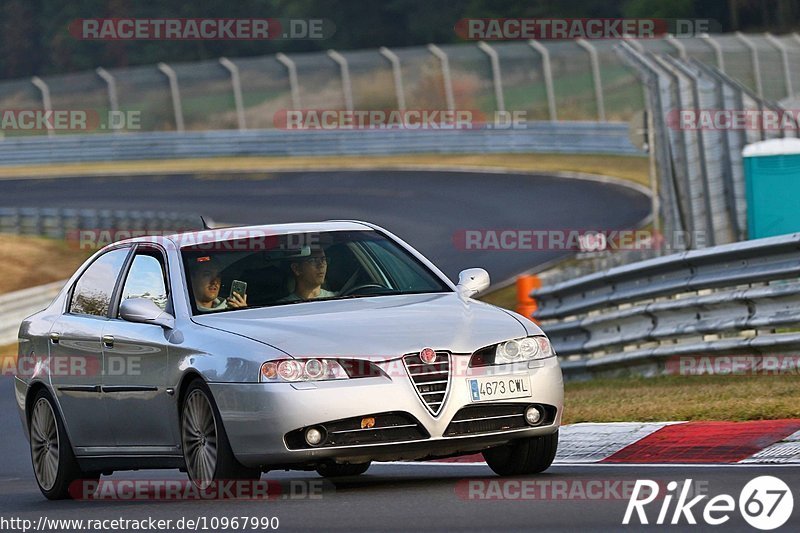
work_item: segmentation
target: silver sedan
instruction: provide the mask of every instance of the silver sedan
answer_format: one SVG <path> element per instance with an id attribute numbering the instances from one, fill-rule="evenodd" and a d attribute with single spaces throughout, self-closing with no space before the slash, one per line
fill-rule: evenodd
<path id="1" fill-rule="evenodd" d="M 76 272 L 49 307 L 23 321 L 19 334 L 20 373 L 15 380 L 16 404 L 30 444 L 35 476 L 42 493 L 50 499 L 70 497 L 70 484 L 120 470 L 146 468 L 180 468 L 200 489 L 220 480 L 253 479 L 272 469 L 315 470 L 324 476 L 358 475 L 366 471 L 372 461 L 422 460 L 482 452 L 489 466 L 499 475 L 532 474 L 548 469 L 555 455 L 563 406 L 563 385 L 559 363 L 547 338 L 532 320 L 472 298 L 490 285 L 488 273 L 478 268 L 462 271 L 457 286 L 416 250 L 386 230 L 364 222 L 338 221 L 220 229 L 120 241 L 98 251 Z"/>

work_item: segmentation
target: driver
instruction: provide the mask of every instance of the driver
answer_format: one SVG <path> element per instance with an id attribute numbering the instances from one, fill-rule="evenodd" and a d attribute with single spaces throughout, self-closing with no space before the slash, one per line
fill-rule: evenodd
<path id="1" fill-rule="evenodd" d="M 332 297 L 337 296 L 337 293 L 322 288 L 327 272 L 327 258 L 322 248 L 313 248 L 309 256 L 292 259 L 290 267 L 295 283 L 295 290 L 278 302 L 290 302 Z"/>
<path id="2" fill-rule="evenodd" d="M 243 296 L 235 293 L 227 299 L 219 298 L 219 292 L 221 284 L 220 266 L 209 256 L 196 258 L 196 263 L 190 274 L 193 294 L 198 311 L 205 312 L 247 307 L 247 294 Z"/>

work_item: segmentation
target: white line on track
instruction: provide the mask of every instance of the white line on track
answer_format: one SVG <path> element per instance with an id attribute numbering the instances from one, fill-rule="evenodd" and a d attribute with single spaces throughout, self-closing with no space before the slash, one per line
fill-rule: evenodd
<path id="1" fill-rule="evenodd" d="M 734 467 L 738 468 L 769 467 L 800 467 L 800 463 L 732 463 L 716 464 L 702 463 L 698 464 L 684 463 L 574 463 L 560 463 L 554 462 L 551 466 L 558 467 L 634 467 L 657 468 L 729 468 Z M 400 461 L 396 462 L 375 462 L 376 465 L 400 465 L 407 466 L 411 465 L 424 466 L 469 466 L 474 467 L 478 466 L 487 467 L 487 464 L 483 462 L 443 462 L 429 461 L 417 462 Z"/>

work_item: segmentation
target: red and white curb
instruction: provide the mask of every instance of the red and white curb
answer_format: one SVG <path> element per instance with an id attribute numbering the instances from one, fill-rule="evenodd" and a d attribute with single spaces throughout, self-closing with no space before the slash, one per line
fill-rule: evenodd
<path id="1" fill-rule="evenodd" d="M 554 464 L 800 464 L 800 419 L 735 422 L 714 421 L 641 423 L 631 422 L 609 423 L 581 423 L 561 426 L 558 449 Z M 437 461 L 447 463 L 484 464 L 481 454 L 465 456 Z"/>

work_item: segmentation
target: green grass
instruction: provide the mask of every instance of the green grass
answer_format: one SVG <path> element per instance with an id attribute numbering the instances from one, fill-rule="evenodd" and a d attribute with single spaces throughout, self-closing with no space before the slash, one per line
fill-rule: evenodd
<path id="1" fill-rule="evenodd" d="M 725 420 L 736 421 L 770 419 L 800 418 L 800 389 L 797 375 L 706 375 L 702 376 L 668 376 L 649 378 L 637 378 L 599 379 L 583 382 L 566 382 L 565 387 L 564 423 L 589 422 L 699 420 Z"/>
<path id="2" fill-rule="evenodd" d="M 479 297 L 480 300 L 506 309 L 515 310 L 517 305 L 516 285 L 513 284 L 506 287 L 488 293 Z"/>

